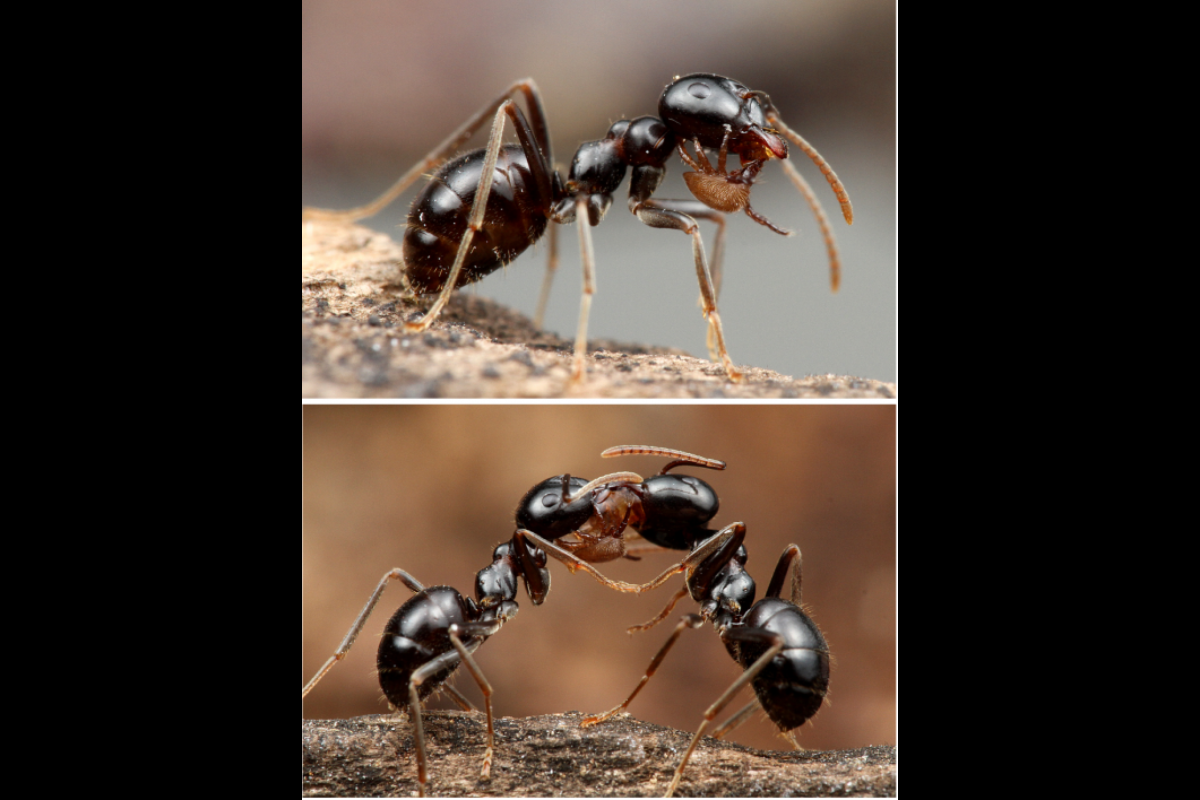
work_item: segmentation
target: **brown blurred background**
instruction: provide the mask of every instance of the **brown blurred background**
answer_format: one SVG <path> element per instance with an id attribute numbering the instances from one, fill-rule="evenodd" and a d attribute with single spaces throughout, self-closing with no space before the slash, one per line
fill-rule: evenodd
<path id="1" fill-rule="evenodd" d="M 749 569 L 763 592 L 784 546 L 796 542 L 803 551 L 805 603 L 826 635 L 835 657 L 829 704 L 797 736 L 806 749 L 830 749 L 896 742 L 895 405 L 717 406 L 556 405 L 370 406 L 306 405 L 303 410 L 302 685 L 332 653 L 379 579 L 391 567 L 402 567 L 426 585 L 449 584 L 470 595 L 475 573 L 490 562 L 491 547 L 512 535 L 515 504 L 531 486 L 562 471 L 589 478 L 624 468 L 649 476 L 660 469 L 665 459 L 637 456 L 601 460 L 600 451 L 618 444 L 648 444 L 676 448 L 728 461 L 727 471 L 680 469 L 712 483 L 723 504 L 713 527 L 740 520 L 748 526 Z M 641 596 L 616 593 L 551 561 L 552 588 L 545 604 L 535 608 L 521 588 L 519 614 L 477 651 L 478 661 L 495 690 L 495 711 L 500 717 L 609 709 L 626 697 L 682 612 L 696 611 L 696 603 L 682 600 L 668 620 L 646 634 L 626 635 L 625 629 L 656 614 L 683 579 Z M 705 709 L 740 673 L 711 627 L 686 632 L 630 710 L 641 719 L 694 731 Z M 306 718 L 339 718 L 387 711 L 374 675 L 375 648 L 388 617 L 411 595 L 402 584 L 391 585 L 350 655 L 323 680 L 303 704 Z M 677 559 L 666 553 L 598 566 L 613 579 L 643 582 Z M 732 735 L 735 741 L 761 748 L 787 749 L 771 723 L 757 716 Z M 480 693 L 468 675 L 459 674 L 454 684 L 478 705 Z M 721 719 L 751 698 L 747 688 Z"/>
<path id="2" fill-rule="evenodd" d="M 613 120 L 657 113 L 657 99 L 672 77 L 693 72 L 721 73 L 770 94 L 787 121 L 820 151 L 843 180 L 855 205 L 855 224 L 846 227 L 831 191 L 811 163 L 796 151 L 797 162 L 831 217 L 842 253 L 842 288 L 831 295 L 825 247 L 810 210 L 778 166 L 768 165 L 753 193 L 753 208 L 798 235 L 782 238 L 739 214 L 730 220 L 721 311 L 733 360 L 798 376 L 828 373 L 896 381 L 895 202 L 895 9 L 892 0 L 762 0 L 751 3 L 610 1 L 582 3 L 511 0 L 507 2 L 404 3 L 362 0 L 310 0 L 302 5 L 302 205 L 344 209 L 370 201 L 467 118 L 518 78 L 534 77 L 543 94 L 557 162 L 565 168 L 580 142 L 602 138 Z M 604 222 L 594 230 L 598 289 L 589 323 L 591 336 L 681 348 L 702 358 L 706 352 L 690 245 L 679 232 L 648 229 L 627 213 L 627 180 Z M 545 242 L 472 290 L 532 315 L 545 265 Z M 563 259 L 547 314 L 546 329 L 573 337 L 577 320 L 580 286 L 577 236 L 565 228 L 559 241 Z M 397 237 L 415 188 L 366 224 Z M 658 197 L 689 197 L 677 158 Z M 712 225 L 702 225 L 707 247 L 712 250 Z M 483 147 L 487 132 L 477 135 L 468 147 Z"/>

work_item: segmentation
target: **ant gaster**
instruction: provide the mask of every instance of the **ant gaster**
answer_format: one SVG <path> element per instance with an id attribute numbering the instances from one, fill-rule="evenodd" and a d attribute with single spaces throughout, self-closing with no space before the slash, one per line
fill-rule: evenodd
<path id="1" fill-rule="evenodd" d="M 801 552 L 795 544 L 789 545 L 780 557 L 764 598 L 754 603 L 756 585 L 744 568 L 748 553 L 740 543 L 746 532 L 740 524 L 735 538 L 739 545 L 736 554 L 715 573 L 690 572 L 687 583 L 694 599 L 700 601 L 700 615 L 686 614 L 652 661 L 638 685 L 623 703 L 607 712 L 585 718 L 581 726 L 600 724 L 626 708 L 654 673 L 684 628 L 699 628 L 705 620 L 711 621 L 730 655 L 745 671 L 705 712 L 703 720 L 676 769 L 665 797 L 672 796 L 679 784 L 689 758 L 710 723 L 748 682 L 753 686 L 756 698 L 713 733 L 718 739 L 741 723 L 759 706 L 796 748 L 800 749 L 791 731 L 813 717 L 822 705 L 829 687 L 830 653 L 822 632 L 801 607 Z M 780 597 L 788 571 L 795 565 L 789 600 Z"/>
<path id="2" fill-rule="evenodd" d="M 726 214 L 741 211 L 778 234 L 791 235 L 751 209 L 748 194 L 765 162 L 778 159 L 817 217 L 829 253 L 832 289 L 839 287 L 840 262 L 829 222 L 811 189 L 788 159 L 787 137 L 816 163 L 837 196 L 847 223 L 852 223 L 852 208 L 843 185 L 823 158 L 798 134 L 785 125 L 768 95 L 720 75 L 698 73 L 675 78 L 660 96 L 658 115 L 614 122 L 604 139 L 580 144 L 565 179 L 555 170 L 546 117 L 537 86 L 531 78 L 518 81 L 480 110 L 371 204 L 342 212 L 305 209 L 304 218 L 352 221 L 376 214 L 424 174 L 438 168 L 410 208 L 403 244 L 406 282 L 416 294 L 438 296 L 422 318 L 404 323 L 407 331 L 425 330 L 437 318 L 452 292 L 506 265 L 545 234 L 549 222 L 578 225 L 583 273 L 583 287 L 571 382 L 581 381 L 585 371 L 587 323 L 595 284 L 591 228 L 603 219 L 628 168 L 632 169 L 628 207 L 641 222 L 651 227 L 676 229 L 690 235 L 711 359 L 721 361 L 730 381 L 743 379 L 727 352 L 718 306 Z M 652 199 L 676 150 L 692 171 L 683 176 L 695 199 Z M 557 258 L 556 238 L 551 227 L 549 262 L 534 322 L 540 329 Z M 487 146 L 445 161 L 491 118 L 492 123 Z M 711 272 L 696 219 L 704 219 L 717 224 Z M 512 122 L 519 144 L 502 144 L 506 118 Z M 727 155 L 732 152 L 742 161 L 739 170 L 727 170 Z M 513 101 L 519 95 L 525 96 L 528 118 Z M 717 165 L 710 163 L 704 148 L 717 150 Z M 694 158 L 684 149 L 687 142 L 694 144 Z"/>

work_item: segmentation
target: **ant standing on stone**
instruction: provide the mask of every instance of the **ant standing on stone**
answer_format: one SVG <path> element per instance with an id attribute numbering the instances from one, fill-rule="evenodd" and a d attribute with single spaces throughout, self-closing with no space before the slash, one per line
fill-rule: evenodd
<path id="1" fill-rule="evenodd" d="M 557 258 L 556 238 L 548 222 L 577 225 L 584 279 L 571 382 L 581 382 L 585 373 L 587 324 L 595 283 L 591 228 L 603 219 L 628 168 L 632 170 L 628 204 L 630 212 L 649 227 L 676 229 L 692 237 L 692 247 L 711 359 L 720 360 L 730 381 L 743 379 L 727 352 L 717 301 L 720 285 L 726 214 L 743 211 L 758 223 L 782 235 L 791 235 L 752 209 L 748 195 L 764 164 L 778 159 L 817 217 L 829 254 L 833 291 L 840 282 L 840 261 L 830 225 L 814 193 L 788 159 L 787 137 L 814 161 L 833 189 L 848 225 L 854 217 L 846 190 L 824 159 L 798 134 L 786 125 L 767 95 L 728 78 L 705 72 L 675 78 L 660 95 L 658 115 L 614 122 L 604 139 L 583 143 L 576 152 L 565 180 L 556 170 L 541 96 L 532 78 L 519 81 L 469 119 L 374 202 L 348 211 L 305 210 L 304 219 L 358 220 L 376 214 L 423 175 L 436 168 L 430 181 L 414 200 L 408 216 L 403 245 L 405 280 L 416 295 L 438 295 L 422 318 L 404 324 L 408 331 L 423 331 L 434 322 L 454 290 L 482 278 L 510 262 L 550 230 L 549 264 L 534 322 L 540 328 Z M 676 151 L 692 171 L 683 175 L 695 199 L 653 199 L 665 175 L 667 162 Z M 445 161 L 490 119 L 492 123 L 487 146 Z M 696 219 L 705 219 L 717 225 L 711 271 Z M 514 126 L 519 144 L 502 144 L 506 117 Z M 739 156 L 739 169 L 726 168 L 728 153 Z M 525 96 L 528 117 L 513 101 L 519 95 Z M 715 167 L 704 150 L 717 152 Z M 691 142 L 694 156 L 684 146 Z"/>

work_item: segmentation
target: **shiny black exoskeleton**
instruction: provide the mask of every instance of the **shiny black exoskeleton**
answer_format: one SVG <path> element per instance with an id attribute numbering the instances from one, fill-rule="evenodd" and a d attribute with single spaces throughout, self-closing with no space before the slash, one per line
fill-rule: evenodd
<path id="1" fill-rule="evenodd" d="M 752 683 L 760 705 L 781 730 L 790 731 L 812 717 L 822 704 L 828 685 L 830 665 L 828 647 L 820 630 L 800 607 L 800 550 L 794 545 L 789 545 L 781 556 L 765 597 L 754 603 L 754 583 L 741 568 L 745 565 L 744 548 L 728 570 L 722 571 L 707 588 L 699 588 L 706 598 L 701 605 L 701 615 L 712 622 L 731 656 L 747 671 L 769 651 L 779 648 L 753 678 Z M 794 558 L 796 573 L 790 599 L 780 598 L 782 586 Z"/>
<path id="2" fill-rule="evenodd" d="M 643 538 L 668 549 L 689 550 L 697 542 L 716 532 L 705 527 L 719 510 L 719 499 L 710 484 L 693 476 L 658 474 L 641 482 L 617 481 L 597 487 L 570 502 L 565 502 L 587 484 L 583 478 L 567 475 L 554 476 L 532 488 L 522 500 L 517 513 L 518 525 L 551 540 L 585 529 L 592 520 L 593 527 L 600 526 L 608 536 L 619 536 L 626 527 L 635 527 Z"/>
<path id="3" fill-rule="evenodd" d="M 582 560 L 591 563 L 600 563 L 628 556 L 624 531 L 632 526 L 648 542 L 667 549 L 689 551 L 718 532 L 706 527 L 719 510 L 719 497 L 708 483 L 693 476 L 668 474 L 669 470 L 685 465 L 724 470 L 725 463 L 669 449 L 644 446 L 625 446 L 604 450 L 603 457 L 632 454 L 669 456 L 673 459 L 658 474 L 645 479 L 633 473 L 615 473 L 589 482 L 581 478 L 564 474 L 551 477 L 533 487 L 520 501 L 516 514 L 517 525 L 559 545 Z M 573 534 L 574 539 L 567 541 L 562 538 Z"/>
<path id="4" fill-rule="evenodd" d="M 401 580 L 414 594 L 392 615 L 382 635 L 377 654 L 379 683 L 392 707 L 406 708 L 413 723 L 419 792 L 423 797 L 428 775 L 420 703 L 437 690 L 444 689 L 465 709 L 470 705 L 446 681 L 461 664 L 466 666 L 484 694 L 488 734 L 480 778 L 489 777 L 493 754 L 494 729 L 491 698 L 492 690 L 471 654 L 519 611 L 516 599 L 518 575 L 548 592 L 549 576 L 546 553 L 517 536 L 493 549 L 493 563 L 476 573 L 474 599 L 465 597 L 451 586 L 424 587 L 406 571 L 396 568 L 385 574 L 338 649 L 301 692 L 303 698 L 350 648 L 390 581 Z"/>
<path id="5" fill-rule="evenodd" d="M 731 656 L 745 672 L 716 703 L 706 710 L 700 727 L 677 768 L 666 796 L 674 794 L 694 747 L 715 717 L 748 681 L 753 687 L 756 699 L 717 731 L 717 737 L 743 721 L 756 707 L 761 707 L 781 731 L 788 734 L 818 712 L 829 689 L 830 657 L 828 646 L 819 628 L 801 607 L 801 554 L 797 545 L 789 545 L 780 557 L 765 597 L 755 603 L 756 584 L 744 568 L 748 555 L 741 543 L 745 535 L 744 526 L 736 525 L 733 538 L 737 552 L 709 573 L 700 568 L 689 574 L 687 585 L 693 598 L 700 602 L 700 615 L 686 614 L 652 662 L 634 692 L 619 706 L 603 714 L 584 718 L 583 726 L 599 724 L 625 709 L 655 670 L 685 628 L 697 628 L 710 620 Z M 788 600 L 780 596 L 789 571 L 794 567 L 795 572 Z"/>
<path id="6" fill-rule="evenodd" d="M 422 589 L 402 605 L 387 623 L 378 649 L 377 662 L 380 685 L 389 701 L 398 708 L 410 704 L 410 679 L 420 669 L 427 675 L 418 685 L 418 698 L 424 699 L 436 690 L 453 673 L 462 660 L 451 639 L 452 628 L 468 652 L 473 651 L 519 610 L 516 601 L 518 564 L 511 543 L 505 542 L 494 549 L 493 564 L 477 573 L 474 599 L 465 597 L 452 587 L 438 586 Z M 440 666 L 430 673 L 430 664 Z"/>
<path id="7" fill-rule="evenodd" d="M 730 381 L 743 378 L 728 356 L 717 306 L 725 214 L 743 210 L 753 219 L 779 233 L 788 233 L 752 210 L 748 193 L 764 163 L 775 158 L 786 164 L 789 149 L 781 134 L 796 142 L 817 163 L 837 194 L 848 223 L 853 218 L 844 188 L 820 156 L 782 122 L 766 94 L 719 75 L 698 73 L 677 78 L 666 87 L 659 101 L 659 115 L 614 122 L 603 139 L 584 143 L 575 152 L 565 180 L 556 170 L 540 92 L 530 78 L 515 83 L 465 123 L 375 202 L 346 212 L 305 211 L 305 219 L 357 220 L 375 214 L 425 173 L 433 179 L 415 199 L 408 215 L 403 246 L 406 282 L 416 294 L 438 296 L 423 318 L 404 324 L 409 331 L 424 330 L 437 318 L 453 290 L 475 282 L 511 261 L 544 235 L 550 223 L 576 223 L 580 235 L 584 277 L 584 290 L 571 379 L 582 380 L 586 350 L 586 328 L 595 279 L 590 228 L 602 220 L 627 172 L 631 170 L 628 208 L 644 225 L 675 229 L 690 235 L 704 314 L 709 326 L 709 350 L 714 360 L 720 358 Z M 667 163 L 676 151 L 693 170 L 683 176 L 696 199 L 652 199 L 665 176 Z M 834 289 L 837 285 L 838 257 L 823 213 L 797 172 L 788 164 L 789 176 L 813 206 L 829 248 Z M 446 159 L 491 118 L 492 124 L 487 147 Z M 696 219 L 706 219 L 719 225 L 711 272 Z M 534 322 L 540 327 L 558 252 L 552 235 L 547 275 Z M 502 144 L 506 119 L 513 124 L 520 144 Z M 726 170 L 727 153 L 739 155 L 740 169 Z M 717 166 L 711 165 L 703 149 L 717 150 Z M 513 102 L 519 94 L 526 98 L 527 114 Z M 684 149 L 687 142 L 695 146 L 694 158 Z"/>

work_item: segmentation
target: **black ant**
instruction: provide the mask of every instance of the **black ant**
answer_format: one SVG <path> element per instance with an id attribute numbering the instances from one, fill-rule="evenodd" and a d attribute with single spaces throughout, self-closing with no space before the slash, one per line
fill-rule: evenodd
<path id="1" fill-rule="evenodd" d="M 301 691 L 304 698 L 336 663 L 345 657 L 390 581 L 401 580 L 415 594 L 399 607 L 385 627 L 377 653 L 378 678 L 382 689 L 392 708 L 407 708 L 413 724 L 420 796 L 424 796 L 427 779 L 427 763 L 420 704 L 438 689 L 444 689 L 463 710 L 472 709 L 468 701 L 445 681 L 464 663 L 484 695 L 487 724 L 487 741 L 480 778 L 488 780 L 493 757 L 494 731 L 491 697 L 493 690 L 471 654 L 518 612 L 516 581 L 520 575 L 536 605 L 543 601 L 550 587 L 547 552 L 564 561 L 572 571 L 583 569 L 609 587 L 624 591 L 639 591 L 647 588 L 609 580 L 569 553 L 527 531 L 518 530 L 511 541 L 498 545 L 492 553 L 493 563 L 476 573 L 474 600 L 467 598 L 451 586 L 425 587 L 402 568 L 393 569 L 385 574 L 335 652 Z"/>
<path id="2" fill-rule="evenodd" d="M 748 552 L 739 544 L 746 530 L 739 524 L 737 553 L 715 573 L 690 572 L 687 580 L 693 597 L 701 602 L 700 615 L 686 614 L 650 664 L 638 685 L 624 702 L 608 712 L 583 719 L 581 726 L 597 725 L 625 709 L 651 677 L 685 627 L 699 628 L 705 620 L 711 621 L 730 655 L 746 671 L 705 711 L 703 721 L 677 767 L 665 797 L 673 796 L 688 760 L 709 724 L 746 684 L 751 682 L 757 697 L 712 734 L 719 738 L 740 724 L 759 706 L 795 747 L 800 749 L 791 731 L 815 715 L 823 703 L 829 687 L 830 652 L 820 629 L 801 607 L 801 554 L 797 545 L 789 545 L 781 555 L 764 598 L 754 603 L 756 585 L 744 568 Z M 795 568 L 789 600 L 780 597 L 786 576 L 794 563 Z"/>
<path id="3" fill-rule="evenodd" d="M 589 226 L 597 226 L 606 213 L 628 167 L 632 169 L 628 206 L 632 214 L 649 227 L 677 229 L 691 236 L 711 359 L 720 359 L 730 381 L 743 379 L 727 353 L 718 305 L 726 214 L 744 210 L 755 221 L 782 235 L 791 235 L 750 208 L 749 192 L 765 162 L 776 158 L 814 211 L 829 253 L 833 291 L 839 286 L 840 262 L 829 222 L 811 189 L 788 159 L 787 137 L 812 159 L 831 185 L 848 224 L 854 217 L 845 189 L 828 164 L 803 138 L 785 125 L 768 95 L 720 75 L 697 73 L 674 79 L 659 98 L 658 115 L 614 122 L 604 139 L 581 144 L 576 152 L 565 180 L 555 169 L 549 133 L 539 91 L 532 78 L 519 81 L 479 111 L 371 204 L 339 213 L 307 208 L 303 217 L 352 221 L 376 214 L 425 173 L 439 167 L 410 208 L 403 243 L 405 280 L 415 294 L 438 296 L 423 318 L 405 323 L 406 331 L 421 331 L 433 324 L 454 289 L 475 282 L 511 261 L 545 234 L 549 222 L 577 224 L 581 246 L 583 287 L 571 382 L 581 381 L 585 371 L 587 327 L 591 298 L 595 291 L 593 246 Z M 675 151 L 693 171 L 683 176 L 695 199 L 651 199 L 665 175 L 667 162 Z M 557 258 L 556 238 L 551 227 L 548 268 L 534 322 L 540 329 Z M 491 117 L 492 123 L 487 146 L 445 161 Z M 696 219 L 710 220 L 718 227 L 711 272 Z M 502 145 L 506 117 L 514 124 L 519 144 Z M 741 169 L 726 170 L 727 154 L 738 155 Z M 513 102 L 518 94 L 525 95 L 528 116 Z M 706 156 L 705 148 L 718 150 L 715 168 Z M 687 141 L 694 145 L 695 158 L 684 149 Z"/>
<path id="4" fill-rule="evenodd" d="M 650 582 L 638 586 L 610 581 L 591 570 L 599 582 L 622 591 L 645 591 L 656 587 L 680 572 L 699 570 L 703 576 L 721 568 L 740 546 L 741 540 L 735 533 L 735 524 L 716 532 L 706 526 L 719 510 L 719 497 L 709 484 L 695 476 L 667 474 L 675 467 L 689 465 L 723 471 L 725 462 L 667 448 L 636 445 L 612 447 L 602 452 L 600 456 L 643 455 L 667 456 L 672 459 L 658 474 L 645 479 L 633 472 L 615 472 L 590 481 L 566 474 L 554 476 L 531 488 L 519 503 L 516 516 L 519 535 L 550 551 L 571 569 L 622 558 L 637 559 L 634 553 L 665 549 L 690 551 L 688 557 L 671 567 Z M 627 528 L 633 529 L 652 546 L 636 550 L 629 547 Z M 641 627 L 648 627 L 664 617 L 688 589 L 681 590 L 655 620 Z M 540 602 L 534 587 L 528 590 L 535 603 Z M 578 561 L 568 561 L 567 553 Z"/>
<path id="5" fill-rule="evenodd" d="M 336 663 L 346 655 L 390 581 L 399 579 L 415 593 L 397 610 L 386 625 L 378 648 L 377 663 L 380 685 L 392 708 L 408 708 L 414 731 L 419 793 L 423 797 L 427 778 L 426 758 L 420 703 L 441 687 L 465 710 L 471 707 L 466 699 L 444 681 L 464 663 L 484 695 L 487 723 L 487 742 L 480 779 L 489 779 L 493 753 L 494 730 L 491 699 L 492 689 L 471 654 L 517 612 L 516 575 L 520 567 L 509 542 L 495 547 L 492 564 L 476 574 L 475 599 L 466 598 L 451 586 L 424 587 L 403 569 L 394 569 L 385 574 L 333 656 L 303 688 L 302 699 Z M 546 556 L 539 553 L 543 569 Z"/>

